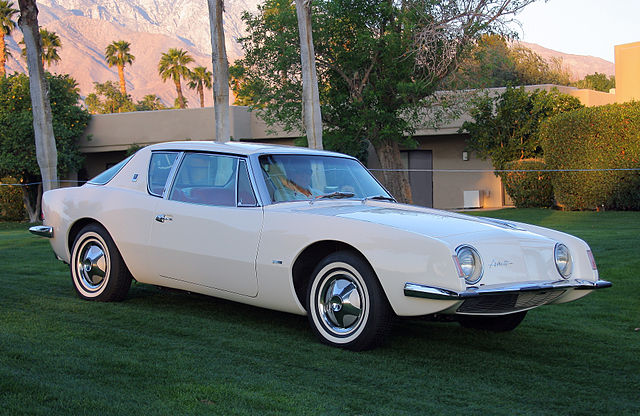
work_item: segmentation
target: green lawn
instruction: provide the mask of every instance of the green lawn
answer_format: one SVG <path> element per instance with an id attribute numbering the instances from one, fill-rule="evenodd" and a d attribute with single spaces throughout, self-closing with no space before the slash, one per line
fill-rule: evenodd
<path id="1" fill-rule="evenodd" d="M 55 260 L 46 240 L 27 234 L 28 225 L 0 223 L 0 414 L 77 415 L 296 414 L 367 415 L 374 414 L 531 415 L 640 415 L 640 325 L 640 212 L 562 212 L 547 210 L 504 210 L 480 214 L 538 224 L 563 230 L 584 238 L 593 248 L 602 278 L 613 281 L 613 288 L 596 292 L 577 302 L 533 310 L 515 332 L 500 334 L 462 329 L 459 325 L 411 320 L 399 320 L 388 345 L 371 352 L 356 353 L 323 346 L 315 340 L 304 317 L 268 311 L 222 300 L 135 284 L 126 302 L 106 304 L 81 301 L 75 296 L 66 266 Z"/>

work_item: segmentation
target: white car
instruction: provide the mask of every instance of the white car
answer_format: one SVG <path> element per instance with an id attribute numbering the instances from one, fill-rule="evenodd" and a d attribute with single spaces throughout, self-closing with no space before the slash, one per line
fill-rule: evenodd
<path id="1" fill-rule="evenodd" d="M 117 301 L 125 298 L 133 278 L 139 282 L 195 292 L 295 314 L 306 314 L 315 333 L 326 344 L 356 350 L 369 349 L 383 342 L 395 316 L 420 316 L 459 321 L 463 326 L 498 331 L 514 330 L 529 310 L 542 305 L 569 302 L 611 284 L 600 279 L 592 253 L 584 241 L 564 233 L 530 225 L 476 217 L 397 203 L 357 159 L 342 154 L 291 147 L 236 143 L 190 142 L 168 142 L 147 147 L 79 187 L 47 191 L 43 198 L 44 225 L 30 228 L 34 234 L 49 237 L 57 258 L 70 265 L 72 281 L 78 295 L 86 300 Z"/>

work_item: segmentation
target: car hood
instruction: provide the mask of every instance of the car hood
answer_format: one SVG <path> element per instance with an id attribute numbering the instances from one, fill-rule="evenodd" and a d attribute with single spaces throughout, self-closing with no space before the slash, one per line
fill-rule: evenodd
<path id="1" fill-rule="evenodd" d="M 307 202 L 300 202 L 280 204 L 282 209 L 287 204 L 292 211 L 314 215 L 331 216 L 373 223 L 428 236 L 434 238 L 445 238 L 463 234 L 467 235 L 476 233 L 493 232 L 501 234 L 511 231 L 524 231 L 523 229 L 504 221 L 471 216 L 450 212 L 410 205 L 378 201 L 355 202 L 351 201 L 318 201 L 311 204 Z"/>

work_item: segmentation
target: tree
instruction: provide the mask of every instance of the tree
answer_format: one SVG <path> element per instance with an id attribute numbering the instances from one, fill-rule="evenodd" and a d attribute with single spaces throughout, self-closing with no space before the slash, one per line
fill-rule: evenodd
<path id="1" fill-rule="evenodd" d="M 114 41 L 105 48 L 105 58 L 109 67 L 116 66 L 117 65 L 120 85 L 120 90 L 123 96 L 127 96 L 126 86 L 124 74 L 124 68 L 127 64 L 131 65 L 135 59 L 135 56 L 130 53 L 130 43 L 126 41 L 122 40 L 120 41 Z"/>
<path id="2" fill-rule="evenodd" d="M 479 97 L 472 103 L 470 111 L 473 121 L 465 121 L 460 132 L 468 132 L 467 145 L 482 159 L 490 158 L 495 169 L 500 170 L 504 169 L 506 163 L 516 160 L 543 157 L 543 151 L 538 131 L 541 122 L 553 115 L 583 107 L 579 100 L 575 97 L 560 93 L 555 88 L 550 91 L 536 90 L 530 93 L 525 91 L 524 87 L 517 88 L 507 87 L 506 91 L 499 96 L 493 98 L 486 95 Z"/>
<path id="3" fill-rule="evenodd" d="M 184 109 L 186 106 L 186 101 L 182 92 L 181 79 L 189 79 L 191 71 L 186 65 L 194 61 L 192 57 L 185 51 L 181 49 L 171 48 L 167 52 L 162 54 L 158 67 L 158 71 L 163 81 L 168 79 L 172 79 L 175 85 L 177 94 L 177 103 L 179 108 Z"/>
<path id="4" fill-rule="evenodd" d="M 36 158 L 37 146 L 33 139 L 34 129 L 29 78 L 23 74 L 15 74 L 5 78 L 0 78 L 0 177 L 10 175 L 22 183 L 40 182 L 43 178 L 39 167 L 40 155 Z M 52 129 L 55 133 L 55 144 L 58 150 L 56 154 L 57 165 L 62 172 L 72 172 L 81 167 L 82 159 L 76 141 L 84 131 L 89 120 L 89 113 L 80 106 L 80 97 L 76 82 L 67 75 L 54 75 L 48 74 L 47 78 L 50 86 L 50 100 L 53 117 Z M 24 200 L 31 222 L 37 221 L 40 208 L 41 185 L 36 190 L 32 188 L 22 187 Z M 44 180 L 45 188 L 48 183 Z"/>
<path id="5" fill-rule="evenodd" d="M 407 172 L 402 172 L 401 147 L 413 147 L 416 143 L 412 136 L 418 121 L 424 119 L 426 100 L 431 98 L 443 80 L 456 69 L 460 57 L 481 34 L 498 29 L 505 19 L 534 0 L 419 0 L 402 2 L 365 0 L 325 0 L 312 3 L 313 35 L 318 74 L 320 100 L 324 125 L 323 140 L 326 148 L 362 151 L 371 142 L 383 167 L 382 182 L 401 201 L 412 201 Z M 237 64 L 243 67 L 243 81 L 240 86 L 240 96 L 250 97 L 253 107 L 269 125 L 279 124 L 287 130 L 300 129 L 301 78 L 300 45 L 295 12 L 289 3 L 275 0 L 267 0 L 259 9 L 256 15 L 244 14 L 248 36 L 240 40 L 246 56 Z"/>
<path id="6" fill-rule="evenodd" d="M 37 17 L 38 11 L 34 0 L 19 0 L 20 16 L 18 23 L 24 36 L 27 58 L 27 67 L 29 75 L 30 96 L 32 113 L 33 131 L 35 139 L 35 151 L 42 179 L 44 192 L 59 186 L 57 173 L 58 155 L 56 147 L 56 140 L 54 134 L 51 105 L 49 98 L 49 85 L 45 75 L 42 57 L 42 44 Z"/>
<path id="7" fill-rule="evenodd" d="M 160 97 L 155 94 L 148 94 L 143 97 L 143 99 L 138 101 L 135 106 L 135 111 L 147 111 L 162 110 L 167 109 L 166 105 L 163 102 Z"/>
<path id="8" fill-rule="evenodd" d="M 204 107 L 204 88 L 211 89 L 212 87 L 212 73 L 202 66 L 198 66 L 193 69 L 190 80 L 188 84 L 189 88 L 196 89 L 199 95 L 201 108 Z"/>
<path id="9" fill-rule="evenodd" d="M 58 53 L 58 49 L 61 48 L 61 40 L 57 34 L 44 28 L 39 28 L 42 44 L 42 65 L 49 67 L 54 63 L 60 62 L 61 58 Z M 23 47 L 22 52 L 23 57 L 27 57 L 27 51 L 26 47 Z M 25 44 L 24 40 L 19 43 L 23 45 Z"/>
<path id="10" fill-rule="evenodd" d="M 550 63 L 546 62 L 540 55 L 530 49 L 523 46 L 516 45 L 512 47 L 510 52 L 515 65 L 515 71 L 519 80 L 519 85 L 533 85 L 544 84 L 569 85 L 571 74 L 564 66 L 561 58 L 553 58 Z"/>
<path id="11" fill-rule="evenodd" d="M 615 76 L 609 76 L 608 78 L 606 74 L 596 72 L 596 73 L 590 75 L 586 75 L 584 79 L 577 81 L 571 85 L 582 89 L 590 89 L 603 92 L 608 92 L 615 87 Z"/>
<path id="12" fill-rule="evenodd" d="M 322 122 L 318 87 L 318 83 L 315 54 L 313 42 L 311 16 L 311 0 L 295 0 L 300 43 L 301 68 L 302 78 L 302 95 L 303 117 L 304 127 L 306 132 L 308 147 L 318 149 L 323 149 L 322 132 Z"/>
<path id="13" fill-rule="evenodd" d="M 13 21 L 14 15 L 19 11 L 13 8 L 14 3 L 6 0 L 0 0 L 0 77 L 5 77 L 6 71 L 5 66 L 8 52 L 5 41 L 5 37 L 11 34 L 16 25 L 17 24 Z"/>
<path id="14" fill-rule="evenodd" d="M 230 140 L 230 120 L 229 97 L 229 66 L 227 57 L 223 23 L 224 0 L 208 0 L 209 17 L 211 36 L 213 73 L 214 77 L 213 85 L 214 97 L 214 106 L 216 137 L 216 141 L 221 142 L 225 142 Z"/>
<path id="15" fill-rule="evenodd" d="M 124 112 L 129 112 L 137 110 L 129 95 L 123 95 L 116 85 L 113 81 L 107 81 L 104 83 L 94 83 L 94 92 L 88 94 L 85 100 L 85 104 L 88 110 L 91 114 L 106 114 Z"/>

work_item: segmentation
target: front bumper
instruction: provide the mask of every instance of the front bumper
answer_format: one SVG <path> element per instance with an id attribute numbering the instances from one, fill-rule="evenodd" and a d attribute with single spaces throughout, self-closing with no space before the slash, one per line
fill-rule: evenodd
<path id="1" fill-rule="evenodd" d="M 53 227 L 49 226 L 39 225 L 41 226 L 34 226 L 29 228 L 29 230 L 32 234 L 43 237 L 52 238 L 53 238 L 54 233 L 53 232 Z"/>
<path id="2" fill-rule="evenodd" d="M 578 279 L 569 280 L 546 282 L 525 283 L 503 286 L 477 287 L 473 287 L 461 292 L 413 283 L 405 283 L 404 290 L 405 296 L 440 300 L 464 300 L 470 298 L 487 295 L 514 294 L 518 294 L 524 292 L 534 292 L 565 291 L 569 289 L 578 290 L 591 290 L 610 287 L 612 286 L 611 282 L 602 280 L 594 281 L 590 281 Z"/>
<path id="3" fill-rule="evenodd" d="M 472 287 L 460 292 L 447 289 L 405 282 L 404 291 L 405 296 L 427 299 L 454 301 L 460 301 L 453 313 L 478 315 L 483 314 L 489 315 L 513 313 L 519 311 L 530 309 L 547 304 L 560 301 L 562 296 L 566 300 L 565 292 L 579 290 L 594 290 L 613 286 L 610 282 L 602 280 L 592 281 L 577 279 L 543 282 L 527 282 L 510 285 Z"/>

